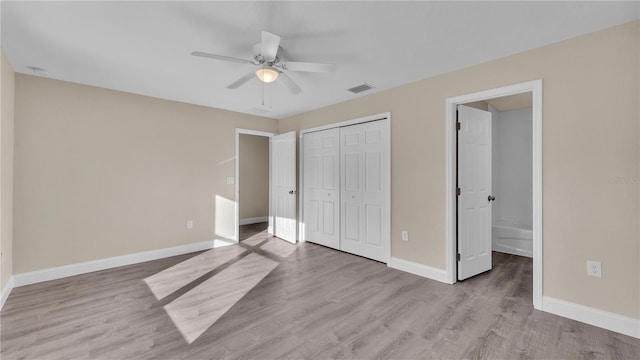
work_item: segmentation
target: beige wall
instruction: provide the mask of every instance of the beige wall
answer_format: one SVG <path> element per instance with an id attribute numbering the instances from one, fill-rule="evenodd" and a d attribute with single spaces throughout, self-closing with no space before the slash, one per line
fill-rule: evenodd
<path id="1" fill-rule="evenodd" d="M 268 216 L 269 212 L 269 137 L 244 134 L 240 134 L 239 149 L 239 214 L 240 219 Z"/>
<path id="2" fill-rule="evenodd" d="M 14 271 L 20 273 L 63 265 L 232 236 L 234 213 L 234 185 L 226 184 L 226 177 L 234 175 L 235 127 L 273 132 L 277 131 L 277 121 L 270 119 L 37 77 L 18 74 L 16 80 Z M 187 219 L 194 220 L 194 229 L 186 231 Z"/>
<path id="3" fill-rule="evenodd" d="M 640 318 L 639 175 L 639 22 L 630 23 L 417 82 L 282 120 L 278 123 L 280 133 L 351 119 L 387 111 L 391 111 L 392 191 L 392 256 L 441 269 L 445 267 L 445 100 L 450 97 L 543 78 L 543 295 L 553 297 L 635 318 Z M 603 277 L 598 279 L 585 276 L 587 259 L 602 260 Z M 404 228 L 410 232 L 410 242 L 400 241 L 400 233 Z"/>
<path id="4" fill-rule="evenodd" d="M 0 267 L 0 291 L 4 289 L 13 273 L 13 157 L 14 115 L 14 104 L 15 74 L 4 54 L 0 49 L 0 58 L 1 63 L 0 68 L 0 119 L 0 251 L 3 255 L 3 261 Z"/>

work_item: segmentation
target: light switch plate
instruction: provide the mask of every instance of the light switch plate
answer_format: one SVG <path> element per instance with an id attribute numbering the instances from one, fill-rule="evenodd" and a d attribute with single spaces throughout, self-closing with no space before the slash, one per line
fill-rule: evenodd
<path id="1" fill-rule="evenodd" d="M 230 185 L 235 183 L 235 181 L 234 177 L 230 176 L 231 177 L 227 177 L 227 184 L 229 184 Z"/>

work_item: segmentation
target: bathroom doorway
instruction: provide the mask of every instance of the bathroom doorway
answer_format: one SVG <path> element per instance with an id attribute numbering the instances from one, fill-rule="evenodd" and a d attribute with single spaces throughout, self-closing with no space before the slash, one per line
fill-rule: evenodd
<path id="1" fill-rule="evenodd" d="M 541 80 L 530 82 L 447 99 L 447 254 L 447 277 L 451 283 L 474 276 L 491 269 L 494 250 L 509 254 L 532 257 L 533 279 L 533 306 L 540 309 L 542 288 L 541 147 Z"/>

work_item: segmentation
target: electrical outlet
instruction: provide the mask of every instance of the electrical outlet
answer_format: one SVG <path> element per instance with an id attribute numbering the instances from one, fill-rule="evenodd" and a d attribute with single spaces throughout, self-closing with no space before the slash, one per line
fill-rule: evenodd
<path id="1" fill-rule="evenodd" d="M 194 225 L 193 221 L 194 220 L 187 220 L 186 224 L 186 228 L 190 230 L 191 228 L 192 230 Z"/>
<path id="2" fill-rule="evenodd" d="M 403 241 L 408 241 L 409 239 L 408 231 L 404 230 L 401 233 L 401 237 Z"/>
<path id="3" fill-rule="evenodd" d="M 600 278 L 602 277 L 602 272 L 601 263 L 600 261 L 596 261 L 588 260 L 587 263 L 587 275 L 590 276 Z"/>

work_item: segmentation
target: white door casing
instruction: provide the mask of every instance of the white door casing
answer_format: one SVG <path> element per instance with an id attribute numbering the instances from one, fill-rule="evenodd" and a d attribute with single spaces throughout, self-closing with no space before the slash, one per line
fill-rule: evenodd
<path id="1" fill-rule="evenodd" d="M 308 241 L 336 249 L 340 248 L 340 223 L 339 210 L 340 204 L 339 200 L 340 194 L 339 140 L 340 132 L 339 127 L 320 131 L 303 134 L 303 175 L 304 179 L 303 188 L 303 221 L 305 232 L 304 238 Z"/>
<path id="2" fill-rule="evenodd" d="M 389 177 L 390 167 L 390 139 L 387 120 L 381 120 L 340 128 L 340 173 L 341 191 L 340 198 L 341 206 L 340 210 L 341 228 L 340 249 L 347 252 L 384 262 L 388 262 L 389 231 L 388 227 L 390 214 L 388 196 L 390 188 Z"/>
<path id="3" fill-rule="evenodd" d="M 273 196 L 274 236 L 278 237 L 287 241 L 294 243 L 296 242 L 296 161 L 296 140 L 295 131 L 271 137 L 272 159 L 272 172 Z"/>
<path id="4" fill-rule="evenodd" d="M 458 121 L 460 125 L 458 132 L 458 187 L 460 191 L 458 198 L 458 223 L 457 228 L 459 261 L 458 262 L 458 279 L 462 280 L 486 271 L 490 270 L 492 265 L 491 232 L 491 178 L 491 112 L 460 105 L 458 109 Z"/>

